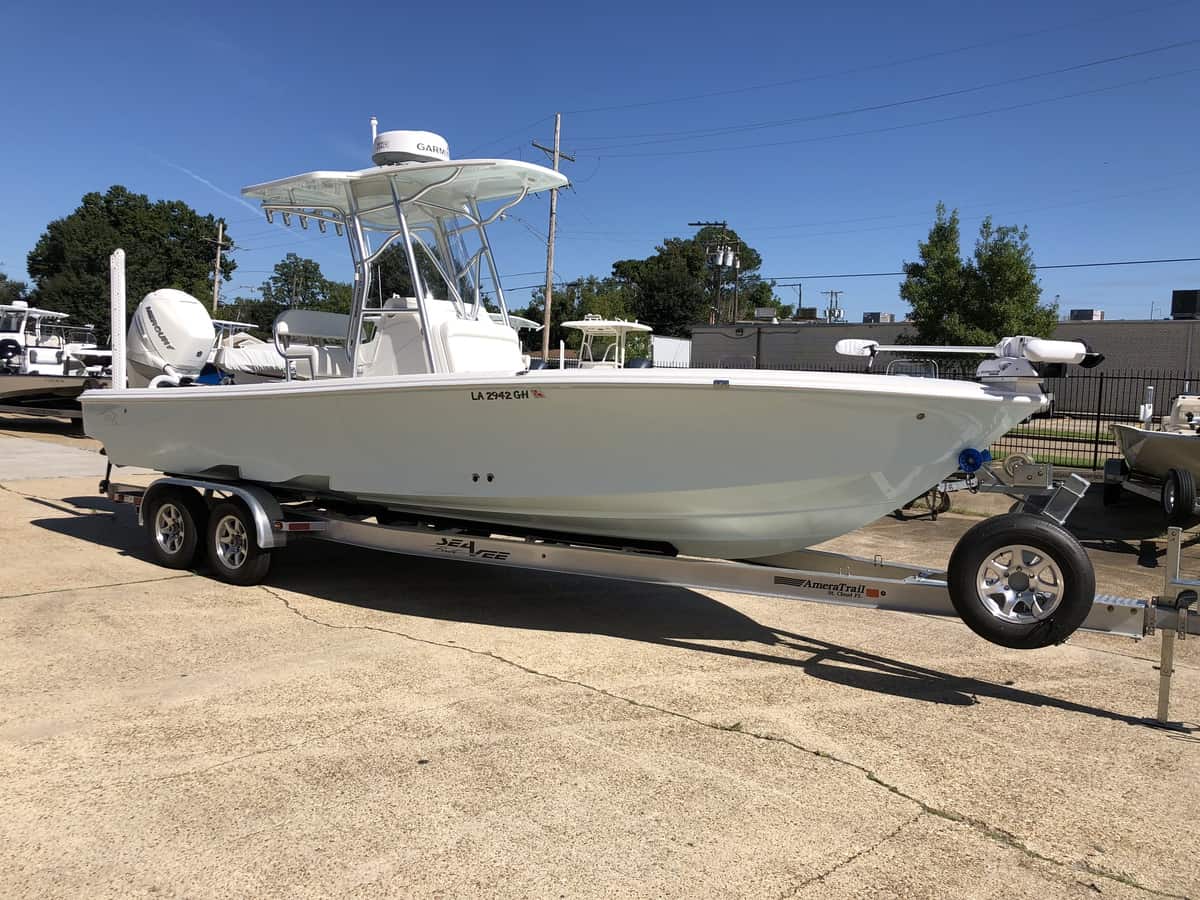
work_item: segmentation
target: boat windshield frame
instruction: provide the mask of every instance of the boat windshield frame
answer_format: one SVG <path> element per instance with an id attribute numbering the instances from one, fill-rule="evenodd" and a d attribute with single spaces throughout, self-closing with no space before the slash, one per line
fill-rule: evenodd
<path id="1" fill-rule="evenodd" d="M 426 360 L 430 372 L 438 372 L 438 355 L 434 351 L 428 304 L 434 298 L 420 271 L 418 253 L 431 260 L 447 288 L 448 298 L 460 319 L 473 320 L 479 318 L 483 306 L 481 268 L 486 264 L 494 289 L 494 300 L 503 324 L 512 328 L 501 280 L 486 229 L 531 192 L 527 184 L 509 196 L 492 198 L 501 204 L 485 218 L 476 199 L 464 192 L 458 206 L 433 201 L 428 196 L 433 190 L 450 186 L 479 161 L 461 164 L 447 162 L 448 174 L 404 195 L 396 182 L 407 174 L 405 165 L 396 166 L 396 172 L 372 171 L 372 177 L 386 177 L 390 198 L 385 202 L 363 207 L 356 198 L 353 181 L 346 181 L 345 204 L 329 203 L 309 205 L 263 198 L 260 205 L 270 224 L 278 213 L 287 226 L 295 216 L 304 229 L 312 219 L 323 233 L 329 224 L 346 236 L 355 273 L 346 342 L 350 377 L 358 377 L 358 353 L 364 341 L 364 324 L 394 311 L 381 300 L 378 306 L 370 305 L 374 270 L 383 253 L 395 244 L 402 247 L 417 305 Z M 477 233 L 479 246 L 460 270 L 452 246 L 470 232 Z M 464 277 L 472 276 L 473 292 L 464 298 L 460 290 Z M 416 232 L 430 231 L 434 247 Z M 389 213 L 395 216 L 395 226 L 381 220 Z M 456 219 L 454 226 L 447 228 L 446 219 Z M 447 272 L 447 261 L 456 271 Z"/>

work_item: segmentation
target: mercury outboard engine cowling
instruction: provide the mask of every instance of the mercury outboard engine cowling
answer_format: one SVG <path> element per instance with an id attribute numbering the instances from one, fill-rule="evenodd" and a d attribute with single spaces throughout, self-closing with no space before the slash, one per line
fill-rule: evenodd
<path id="1" fill-rule="evenodd" d="M 130 387 L 145 387 L 157 376 L 167 374 L 187 379 L 194 378 L 201 372 L 214 345 L 215 331 L 207 310 L 200 301 L 183 291 L 175 289 L 160 289 L 147 294 L 135 311 L 126 337 L 128 382 Z"/>

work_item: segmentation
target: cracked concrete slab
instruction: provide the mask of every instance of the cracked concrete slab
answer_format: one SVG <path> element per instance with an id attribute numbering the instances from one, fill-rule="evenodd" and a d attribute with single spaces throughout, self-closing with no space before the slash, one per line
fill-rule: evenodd
<path id="1" fill-rule="evenodd" d="M 131 511 L 97 503 L 91 478 L 12 482 L 0 494 L 0 541 L 6 569 L 0 597 L 0 846 L 0 894 L 17 897 L 159 893 L 198 896 L 514 896 L 981 897 L 1199 896 L 1200 878 L 1189 843 L 1177 840 L 1200 818 L 1200 742 L 1136 724 L 1154 705 L 1154 644 L 1091 637 L 1033 653 L 992 648 L 952 621 L 722 594 L 499 570 L 314 544 L 284 549 L 265 588 L 238 588 L 151 565 Z M 973 521 L 946 516 L 941 521 L 884 522 L 842 540 L 850 552 L 872 545 L 926 564 Z M 1200 710 L 1200 661 L 1190 640 L 1180 647 L 1175 709 L 1194 720 Z M 1100 571 L 1149 593 L 1161 574 L 1136 571 L 1122 554 L 1093 550 Z"/>

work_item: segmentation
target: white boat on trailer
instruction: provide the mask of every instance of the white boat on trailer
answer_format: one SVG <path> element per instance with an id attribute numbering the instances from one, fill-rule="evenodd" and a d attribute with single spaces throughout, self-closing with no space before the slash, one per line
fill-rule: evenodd
<path id="1" fill-rule="evenodd" d="M 77 418 L 82 416 L 76 399 L 85 389 L 106 386 L 111 353 L 97 346 L 93 327 L 68 324 L 68 314 L 30 306 L 24 300 L 0 306 L 0 411 Z"/>
<path id="2" fill-rule="evenodd" d="M 1193 525 L 1200 516 L 1200 416 L 1200 396 L 1185 393 L 1175 397 L 1159 428 L 1154 428 L 1154 388 L 1148 386 L 1146 400 L 1139 412 L 1140 425 L 1113 423 L 1109 426 L 1123 459 L 1108 460 L 1105 465 L 1105 504 L 1112 505 L 1119 501 L 1123 490 L 1159 502 L 1169 523 L 1184 526 Z"/>
<path id="3" fill-rule="evenodd" d="M 563 185 L 564 177 L 544 167 L 508 160 L 451 160 L 436 135 L 393 132 L 377 135 L 374 168 L 352 172 L 316 172 L 246 188 L 268 214 L 346 233 L 356 270 L 354 301 L 341 345 L 293 345 L 286 316 L 275 322 L 274 346 L 306 376 L 259 384 L 199 385 L 192 380 L 212 336 L 211 324 L 192 313 L 157 317 L 158 328 L 130 328 L 131 357 L 163 361 L 159 375 L 83 396 L 86 431 L 103 442 L 111 462 L 172 473 L 139 499 L 156 554 L 164 564 L 187 567 L 206 554 L 220 578 L 246 583 L 264 577 L 270 554 L 294 530 L 352 543 L 393 542 L 408 527 L 402 552 L 425 552 L 418 544 L 437 534 L 429 553 L 533 566 L 566 548 L 668 568 L 713 565 L 770 583 L 768 593 L 837 600 L 843 589 L 825 576 L 841 567 L 804 569 L 815 558 L 804 548 L 855 530 L 956 471 L 1011 427 L 1047 405 L 1036 366 L 1085 362 L 1083 345 L 1012 337 L 990 348 L 948 348 L 985 354 L 978 384 L 869 374 L 615 368 L 531 370 L 511 326 L 486 228 L 529 193 Z M 946 581 L 908 573 L 899 580 L 931 589 L 983 636 L 1009 646 L 1041 646 L 1063 640 L 1095 612 L 1093 575 L 1085 553 L 1061 526 L 1079 486 L 1069 482 L 1042 515 L 1016 514 L 987 521 L 959 543 Z M 381 300 L 372 285 L 380 255 L 390 246 L 401 248 L 414 296 Z M 889 348 L 844 341 L 841 351 L 870 357 Z M 868 603 L 881 606 L 892 588 L 863 588 Z M 483 267 L 492 278 L 494 310 L 485 301 Z M 536 549 L 527 560 L 499 535 Z M 691 584 L 691 575 L 660 579 Z"/>

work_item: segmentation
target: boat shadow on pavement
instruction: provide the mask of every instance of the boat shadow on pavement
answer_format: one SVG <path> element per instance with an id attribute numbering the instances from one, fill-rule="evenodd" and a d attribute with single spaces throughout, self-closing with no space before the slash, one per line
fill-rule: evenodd
<path id="1" fill-rule="evenodd" d="M 765 625 L 704 593 L 684 588 L 478 565 L 456 561 L 401 556 L 359 548 L 300 541 L 280 551 L 265 585 L 328 601 L 389 614 L 502 628 L 599 635 L 797 669 L 814 678 L 858 690 L 938 704 L 970 707 L 985 698 L 1029 706 L 1046 707 L 1132 724 L 1145 724 L 1147 720 L 1005 684 L 965 677 Z M 76 513 L 69 518 L 36 519 L 32 524 L 63 535 L 119 550 L 126 556 L 149 560 L 145 537 L 132 510 L 95 497 L 67 498 L 55 507 Z M 931 625 L 913 618 L 913 629 Z"/>
<path id="2" fill-rule="evenodd" d="M 1142 497 L 1125 492 L 1115 505 L 1109 506 L 1103 503 L 1103 484 L 1093 484 L 1073 512 L 1067 523 L 1067 528 L 1085 548 L 1137 556 L 1137 565 L 1147 568 L 1155 568 L 1166 553 L 1165 541 L 1167 524 L 1160 505 Z M 1185 549 L 1200 542 L 1200 534 L 1185 531 L 1183 545 Z"/>

